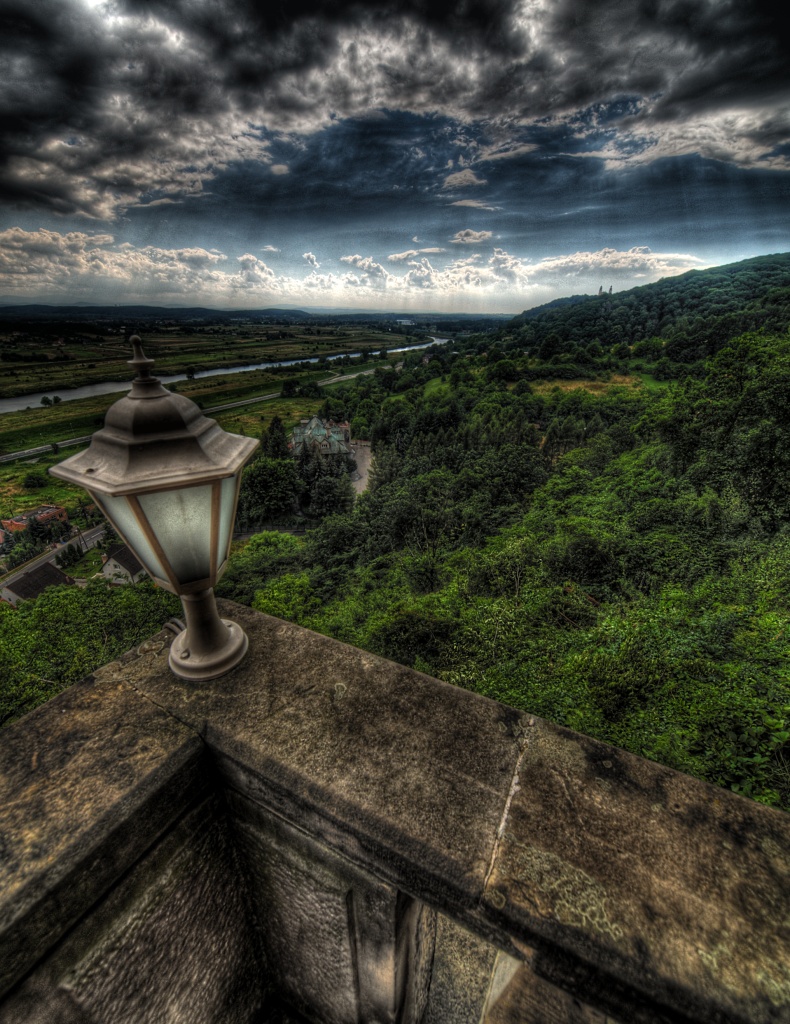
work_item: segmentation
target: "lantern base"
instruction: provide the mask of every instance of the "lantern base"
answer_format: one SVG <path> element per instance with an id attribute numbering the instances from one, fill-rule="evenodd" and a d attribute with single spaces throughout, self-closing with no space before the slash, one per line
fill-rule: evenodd
<path id="1" fill-rule="evenodd" d="M 249 643 L 247 636 L 240 626 L 230 620 L 221 619 L 222 623 L 227 629 L 229 635 L 227 641 L 218 649 L 208 652 L 200 653 L 190 648 L 190 635 L 188 629 L 178 635 L 170 646 L 169 665 L 174 674 L 192 680 L 209 680 L 225 674 L 235 667 L 245 656 Z"/>
<path id="2" fill-rule="evenodd" d="M 213 589 L 209 589 L 181 595 L 181 602 L 188 627 L 177 636 L 170 646 L 170 667 L 176 675 L 186 679 L 215 679 L 236 667 L 247 652 L 249 641 L 244 630 L 229 619 L 220 619 Z"/>

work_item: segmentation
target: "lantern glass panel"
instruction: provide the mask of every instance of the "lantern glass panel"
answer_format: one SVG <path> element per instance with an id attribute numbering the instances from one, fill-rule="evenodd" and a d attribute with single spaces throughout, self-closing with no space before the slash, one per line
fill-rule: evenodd
<path id="1" fill-rule="evenodd" d="M 235 505 L 238 474 L 231 477 L 225 478 L 220 483 L 220 506 L 219 527 L 217 541 L 217 564 L 220 568 L 227 556 L 234 520 Z"/>
<path id="2" fill-rule="evenodd" d="M 93 499 L 102 508 L 116 530 L 133 550 L 150 576 L 167 581 L 168 576 L 159 558 L 149 542 L 138 519 L 126 498 L 92 494 Z"/>
<path id="3" fill-rule="evenodd" d="M 137 499 L 179 583 L 186 584 L 209 578 L 211 573 L 211 528 L 212 484 L 140 494 Z"/>

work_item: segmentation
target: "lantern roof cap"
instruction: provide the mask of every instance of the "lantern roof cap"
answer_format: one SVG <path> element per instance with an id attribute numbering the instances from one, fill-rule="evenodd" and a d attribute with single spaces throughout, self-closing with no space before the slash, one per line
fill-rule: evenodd
<path id="1" fill-rule="evenodd" d="M 223 430 L 215 420 L 204 415 L 196 403 L 182 395 L 171 393 L 150 372 L 154 362 L 144 355 L 139 336 L 132 336 L 134 357 L 128 363 L 138 371 L 129 393 L 111 406 L 106 415 L 104 427 L 95 433 L 88 448 L 50 469 L 51 474 L 89 490 L 110 495 L 120 495 L 194 485 L 235 475 L 260 443 L 255 439 L 232 434 Z"/>

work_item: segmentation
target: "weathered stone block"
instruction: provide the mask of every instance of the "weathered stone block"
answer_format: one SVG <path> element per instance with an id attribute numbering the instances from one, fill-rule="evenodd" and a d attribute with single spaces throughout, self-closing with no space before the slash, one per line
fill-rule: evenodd
<path id="1" fill-rule="evenodd" d="M 431 981 L 424 1024 L 481 1024 L 499 952 L 497 948 L 440 913 L 437 920 L 436 939 Z"/>
<path id="2" fill-rule="evenodd" d="M 331 1024 L 420 1024 L 426 1003 L 433 949 L 435 914 L 418 902 L 367 874 L 314 839 L 242 797 L 228 793 L 235 840 L 253 898 L 259 938 L 269 977 L 280 997 L 310 1018 Z"/>
<path id="3" fill-rule="evenodd" d="M 533 719 L 483 904 L 511 933 L 536 946 L 535 969 L 583 998 L 599 1003 L 629 1022 L 677 1019 L 668 1011 L 671 1006 L 686 1020 L 790 1021 L 790 817 L 582 735 Z"/>
<path id="4" fill-rule="evenodd" d="M 91 1024 L 250 1024 L 258 1021 L 264 982 L 247 916 L 246 892 L 229 845 L 228 832 L 215 797 L 199 805 L 176 826 L 53 951 L 0 1008 L 0 1024 L 53 1024 L 58 1021 Z"/>
<path id="5" fill-rule="evenodd" d="M 94 684 L 88 681 L 78 684 L 2 732 L 0 747 L 0 994 L 22 976 L 128 869 L 206 788 L 202 743 L 194 733 L 122 681 Z"/>
<path id="6" fill-rule="evenodd" d="M 246 630 L 251 644 L 243 665 L 209 684 L 197 685 L 178 679 L 168 670 L 166 652 L 151 653 L 101 672 L 101 677 L 124 678 L 203 736 L 215 756 L 226 783 L 330 843 L 337 841 L 346 855 L 412 895 L 460 913 L 475 913 L 494 851 L 496 836 L 520 749 L 520 715 L 512 709 L 304 629 L 224 601 L 219 608 Z"/>

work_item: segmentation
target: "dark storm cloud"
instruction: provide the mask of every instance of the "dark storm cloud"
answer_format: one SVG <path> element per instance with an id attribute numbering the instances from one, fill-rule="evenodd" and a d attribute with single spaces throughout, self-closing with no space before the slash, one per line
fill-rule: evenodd
<path id="1" fill-rule="evenodd" d="M 408 114 L 388 113 L 375 117 L 339 121 L 301 138 L 264 136 L 274 166 L 288 167 L 288 174 L 272 174 L 270 168 L 255 161 L 239 162 L 217 176 L 212 183 L 209 202 L 218 203 L 229 200 L 249 206 L 286 204 L 291 214 L 301 210 L 316 212 L 325 209 L 328 216 L 348 217 L 349 203 L 360 204 L 413 197 L 434 197 L 439 191 L 449 162 L 466 153 L 471 141 L 467 131 L 459 142 L 461 127 L 445 118 L 433 117 L 423 118 Z"/>
<path id="2" fill-rule="evenodd" d="M 202 35 L 219 57 L 243 53 L 272 44 L 279 48 L 277 68 L 305 68 L 322 59 L 324 50 L 331 48 L 338 27 L 385 24 L 404 19 L 412 19 L 463 52 L 472 38 L 490 50 L 517 55 L 521 47 L 520 34 L 513 24 L 513 0 L 468 0 L 462 4 L 454 0 L 379 0 L 375 3 L 363 3 L 358 0 L 299 0 L 286 4 L 271 3 L 266 0 L 181 0 L 168 4 L 166 13 L 157 0 L 126 0 L 125 9 L 163 18 L 183 31 Z M 260 69 L 247 69 L 246 79 L 254 83 L 260 81 Z M 239 68 L 244 68 L 242 55 Z"/>
<path id="3" fill-rule="evenodd" d="M 183 0 L 166 4 L 134 0 L 39 0 L 34 4 L 17 0 L 0 8 L 0 196 L 9 204 L 110 219 L 136 204 L 203 195 L 238 163 L 258 162 L 293 190 L 298 156 L 276 155 L 339 119 L 357 123 L 369 111 L 387 109 L 441 115 L 459 126 L 473 121 L 497 129 L 486 156 L 476 138 L 460 140 L 451 173 L 460 174 L 478 158 L 491 159 L 526 126 L 546 117 L 565 125 L 566 153 L 596 150 L 613 166 L 647 150 L 647 158 L 696 152 L 745 165 L 766 158 L 783 167 L 790 130 L 780 107 L 788 89 L 788 35 L 764 2 L 693 0 L 553 0 L 527 6 L 512 0 L 361 2 L 302 0 L 286 4 L 247 0 Z M 416 167 L 440 189 L 443 171 L 430 154 L 423 168 L 410 157 L 399 162 L 407 188 Z"/>
<path id="4" fill-rule="evenodd" d="M 68 124 L 89 128 L 97 127 L 94 112 L 97 89 L 100 85 L 99 68 L 102 62 L 93 59 L 91 43 L 98 46 L 100 53 L 107 48 L 97 26 L 79 9 L 71 11 L 64 5 L 44 0 L 35 6 L 23 3 L 6 3 L 0 10 L 0 54 L 2 58 L 2 92 L 0 96 L 0 126 L 5 156 L 26 155 L 33 144 L 52 131 L 58 131 Z"/>
<path id="5" fill-rule="evenodd" d="M 555 6 L 549 30 L 556 49 L 591 60 L 567 76 L 565 88 L 571 90 L 575 103 L 582 105 L 618 91 L 649 96 L 660 93 L 659 109 L 665 114 L 685 106 L 695 109 L 706 109 L 734 99 L 739 103 L 770 98 L 787 91 L 790 33 L 779 21 L 776 6 L 760 0 L 640 0 L 634 3 L 618 0 L 590 5 L 583 0 L 565 0 Z"/>

